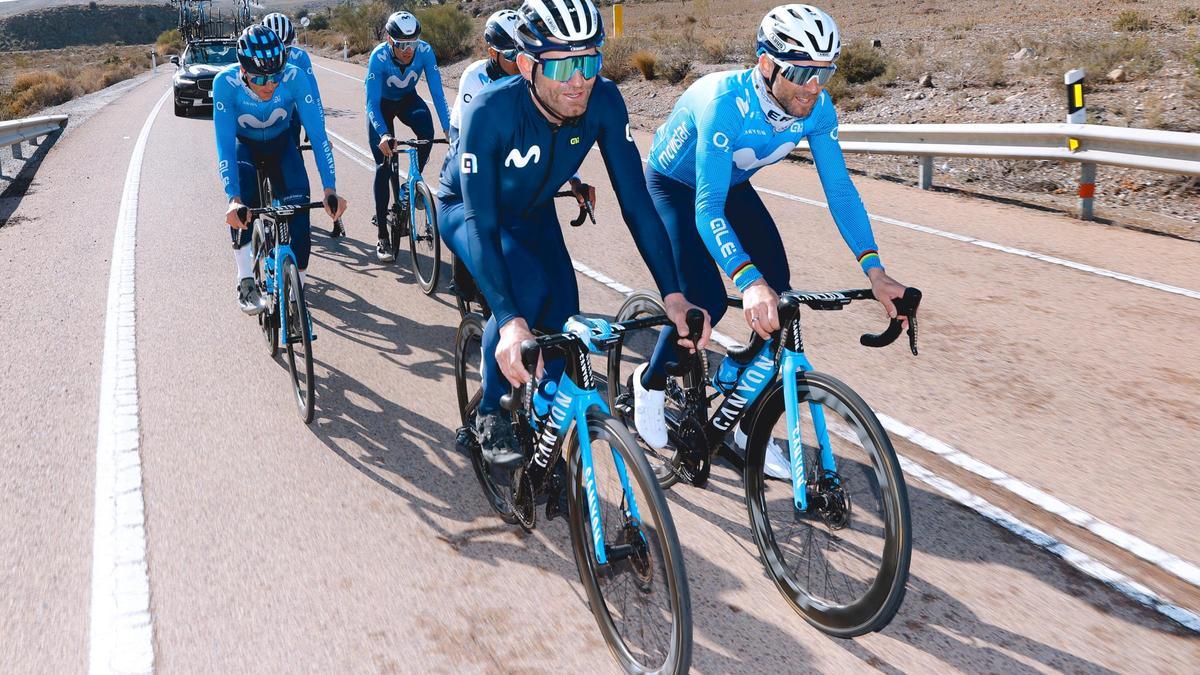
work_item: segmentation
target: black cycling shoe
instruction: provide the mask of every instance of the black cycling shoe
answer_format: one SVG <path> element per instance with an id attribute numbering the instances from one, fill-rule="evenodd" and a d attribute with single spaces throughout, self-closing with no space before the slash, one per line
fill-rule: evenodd
<path id="1" fill-rule="evenodd" d="M 333 223 L 330 234 L 331 238 L 340 238 L 345 236 L 345 229 L 341 218 L 337 218 Z"/>
<path id="2" fill-rule="evenodd" d="M 249 315 L 256 315 L 262 313 L 265 309 L 265 302 L 253 278 L 247 277 L 240 280 L 237 288 L 238 294 L 238 303 L 240 310 Z"/>
<path id="3" fill-rule="evenodd" d="M 476 419 L 475 426 L 484 460 L 494 467 L 508 469 L 514 469 L 519 466 L 524 459 L 512 429 L 511 419 L 504 413 L 479 414 Z"/>

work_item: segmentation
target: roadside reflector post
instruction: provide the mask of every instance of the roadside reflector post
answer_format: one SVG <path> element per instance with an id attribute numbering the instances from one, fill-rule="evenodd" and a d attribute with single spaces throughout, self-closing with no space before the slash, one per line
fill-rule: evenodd
<path id="1" fill-rule="evenodd" d="M 157 67 L 156 54 L 155 50 L 151 50 L 150 53 L 152 61 L 152 71 L 156 71 Z"/>
<path id="2" fill-rule="evenodd" d="M 933 156 L 921 156 L 919 159 L 919 175 L 918 184 L 921 190 L 928 190 L 932 188 L 933 170 Z"/>
<path id="3" fill-rule="evenodd" d="M 1084 96 L 1083 84 L 1086 73 L 1084 69 L 1073 69 L 1064 75 L 1067 99 L 1067 124 L 1086 125 L 1087 113 Z M 1096 164 L 1083 162 L 1080 166 L 1079 189 L 1080 208 L 1079 217 L 1083 220 L 1094 220 L 1094 202 L 1096 171 Z M 1078 152 L 1081 148 L 1083 143 L 1077 138 L 1068 135 L 1067 142 L 1069 152 Z"/>
<path id="4" fill-rule="evenodd" d="M 623 4 L 618 2 L 613 5 L 613 19 L 614 33 L 615 37 L 621 37 L 623 34 Z"/>
<path id="5" fill-rule="evenodd" d="M 343 47 L 343 53 L 342 57 L 344 61 L 348 60 L 348 41 L 344 40 Z"/>

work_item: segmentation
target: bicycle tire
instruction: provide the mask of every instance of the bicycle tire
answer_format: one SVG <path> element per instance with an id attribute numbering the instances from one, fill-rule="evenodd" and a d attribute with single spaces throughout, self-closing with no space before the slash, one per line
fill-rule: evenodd
<path id="1" fill-rule="evenodd" d="M 255 220 L 252 227 L 252 252 L 253 258 L 256 262 L 253 268 L 254 281 L 260 292 L 265 294 L 266 290 L 265 278 L 266 274 L 267 257 L 271 252 L 263 250 L 264 239 L 261 225 L 261 221 Z M 268 349 L 269 356 L 273 359 L 278 355 L 279 350 L 278 329 L 278 309 L 276 303 L 268 303 L 264 311 L 257 315 L 257 319 Z"/>
<path id="2" fill-rule="evenodd" d="M 483 459 L 481 448 L 475 437 L 473 429 L 476 413 L 482 394 L 481 388 L 473 392 L 468 392 L 468 375 L 467 360 L 468 354 L 480 354 L 484 324 L 483 318 L 477 314 L 471 313 L 463 317 L 456 331 L 454 368 L 456 389 L 461 421 L 468 439 L 467 448 L 475 475 L 483 490 L 485 499 L 494 512 L 506 523 L 514 524 L 518 522 L 511 505 L 511 489 L 496 484 L 491 475 L 492 469 Z"/>
<path id="3" fill-rule="evenodd" d="M 427 295 L 432 295 L 436 289 L 441 269 L 441 244 L 438 228 L 436 202 L 427 184 L 423 181 L 418 181 L 410 198 L 409 211 L 409 234 L 408 243 L 413 274 L 421 290 Z M 429 248 L 424 252 L 428 258 L 428 270 L 422 270 L 420 247 Z M 422 227 L 418 222 L 418 212 L 424 213 L 425 222 Z M 423 203 L 424 209 L 416 208 Z"/>
<path id="4" fill-rule="evenodd" d="M 625 423 L 627 430 L 638 439 L 632 415 L 632 391 L 628 381 L 632 373 L 623 373 L 621 368 L 624 351 L 624 340 L 609 349 L 607 367 L 608 385 L 607 389 L 608 401 L 613 416 Z M 681 480 L 679 470 L 683 457 L 677 449 L 679 435 L 678 430 L 678 420 L 671 415 L 672 411 L 667 410 L 668 431 L 671 444 L 661 450 L 654 450 L 640 443 L 653 472 L 662 488 L 669 489 Z M 618 310 L 615 321 L 620 322 L 650 316 L 665 315 L 665 309 L 658 294 L 651 291 L 639 290 L 629 295 Z"/>
<path id="5" fill-rule="evenodd" d="M 643 546 L 642 555 L 631 555 L 622 560 L 611 561 L 601 570 L 596 560 L 592 536 L 593 523 L 587 501 L 585 481 L 596 483 L 596 475 L 583 476 L 578 432 L 573 427 L 566 442 L 571 488 L 568 492 L 568 515 L 572 545 L 581 581 L 585 588 L 592 613 L 613 655 L 627 672 L 646 673 L 685 673 L 690 669 L 692 644 L 692 622 L 689 591 L 680 544 L 664 495 L 643 454 L 623 423 L 593 408 L 587 415 L 589 437 L 606 444 L 623 462 L 636 492 L 642 495 L 637 506 L 641 519 L 633 528 L 638 544 L 625 539 L 616 546 Z M 614 620 L 613 608 L 620 614 L 641 603 L 622 603 L 611 608 L 605 597 L 605 585 L 614 590 L 626 588 L 638 594 L 638 601 L 644 601 L 651 594 L 644 586 L 652 582 L 655 570 L 663 574 L 672 621 L 668 645 L 660 663 L 643 664 L 634 653 L 639 647 L 631 647 Z M 632 585 L 616 579 L 623 573 L 635 576 Z M 620 532 L 626 537 L 631 536 L 629 518 Z M 607 513 L 598 522 L 613 524 L 614 517 Z M 618 512 L 628 504 L 623 489 Z M 593 466 L 600 468 L 600 453 L 594 453 Z M 654 534 L 654 542 L 647 541 L 647 533 Z M 650 611 L 654 615 L 661 613 L 662 607 Z M 653 523 L 647 528 L 647 515 Z M 652 559 L 657 550 L 660 560 Z M 606 548 L 610 536 L 605 532 Z"/>
<path id="6" fill-rule="evenodd" d="M 300 281 L 298 269 L 290 258 L 285 258 L 283 265 L 283 279 L 282 298 L 287 304 L 287 314 L 289 324 L 286 328 L 288 365 L 299 413 L 305 424 L 311 423 L 315 409 L 315 384 L 309 314 L 305 300 L 303 287 Z M 297 364 L 297 350 L 302 351 Z"/>
<path id="7" fill-rule="evenodd" d="M 744 474 L 745 495 L 751 527 L 766 569 L 780 591 L 796 611 L 811 625 L 834 637 L 849 638 L 883 629 L 895 616 L 904 598 L 911 557 L 912 535 L 907 491 L 900 465 L 886 432 L 865 401 L 844 383 L 826 374 L 811 371 L 796 374 L 799 404 L 814 402 L 835 413 L 858 436 L 853 447 L 862 447 L 872 466 L 861 465 L 861 472 L 877 482 L 883 522 L 884 541 L 877 572 L 862 596 L 853 602 L 835 605 L 810 593 L 792 574 L 770 522 L 766 497 L 763 465 L 771 432 L 785 411 L 782 382 L 776 381 L 766 393 L 750 430 Z M 852 539 L 857 532 L 851 528 L 848 534 L 829 538 L 857 556 L 853 563 L 860 564 L 865 557 Z M 832 546 L 821 558 L 829 561 L 840 550 Z M 871 523 L 863 526 L 876 530 L 878 525 Z M 807 535 L 811 541 L 816 535 L 811 529 Z M 848 473 L 844 460 L 839 468 Z M 823 579 L 828 587 L 829 574 Z M 791 486 L 787 484 L 789 503 Z"/>

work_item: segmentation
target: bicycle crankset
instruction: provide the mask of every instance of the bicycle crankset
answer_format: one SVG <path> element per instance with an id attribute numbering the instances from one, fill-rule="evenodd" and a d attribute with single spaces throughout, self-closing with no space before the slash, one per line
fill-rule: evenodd
<path id="1" fill-rule="evenodd" d="M 696 416 L 689 414 L 670 430 L 671 440 L 680 452 L 680 461 L 675 470 L 682 479 L 697 487 L 703 487 L 708 480 L 711 470 L 711 461 L 708 449 L 707 437 L 703 425 L 697 421 Z"/>

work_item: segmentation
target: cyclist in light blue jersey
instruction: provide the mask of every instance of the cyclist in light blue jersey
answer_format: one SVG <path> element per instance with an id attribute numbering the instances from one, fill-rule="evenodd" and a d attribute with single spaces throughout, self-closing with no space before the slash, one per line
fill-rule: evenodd
<path id="1" fill-rule="evenodd" d="M 903 295 L 905 287 L 885 274 L 865 209 L 847 171 L 838 138 L 838 121 L 831 98 L 823 87 L 833 74 L 841 46 L 839 31 L 831 16 L 810 5 L 789 4 L 773 8 L 760 23 L 757 39 L 758 64 L 748 70 L 715 73 L 701 78 L 682 95 L 665 123 L 657 130 L 646 170 L 648 187 L 671 238 L 683 293 L 709 312 L 715 325 L 726 311 L 726 292 L 721 272 L 743 293 L 743 311 L 749 327 L 765 339 L 779 327 L 778 293 L 790 289 L 790 268 L 778 229 L 749 180 L 757 170 L 782 160 L 802 139 L 808 142 L 834 221 L 889 316 L 896 316 L 892 300 Z M 648 445 L 661 449 L 668 441 L 663 413 L 667 363 L 675 358 L 673 330 L 664 331 L 650 361 L 635 373 L 635 425 Z"/>
<path id="2" fill-rule="evenodd" d="M 297 114 L 312 141 L 326 197 L 336 194 L 334 158 L 325 130 L 323 112 L 305 76 L 295 66 L 288 64 L 285 48 L 275 32 L 263 25 L 252 25 L 242 32 L 237 45 L 238 63 L 223 69 L 214 78 L 214 122 L 219 173 L 229 202 L 226 218 L 233 242 L 238 278 L 238 303 L 245 313 L 256 314 L 264 310 L 262 299 L 252 277 L 252 254 L 247 223 L 237 215 L 241 206 L 260 207 L 255 161 L 265 162 L 276 198 L 283 204 L 301 204 L 309 202 L 309 185 L 303 159 L 289 132 L 292 117 Z M 289 221 L 291 242 L 303 280 L 310 254 L 310 236 L 308 211 L 300 211 Z M 337 212 L 326 209 L 332 219 L 340 217 L 347 203 L 339 197 Z"/>
<path id="3" fill-rule="evenodd" d="M 365 86 L 369 144 L 376 163 L 374 186 L 375 214 L 374 218 L 378 235 L 377 256 L 382 263 L 394 260 L 389 241 L 386 222 L 391 180 L 391 142 L 394 137 L 394 119 L 398 119 L 412 130 L 418 139 L 433 139 L 433 126 L 429 108 L 418 94 L 416 88 L 423 73 L 433 99 L 443 134 L 449 134 L 450 119 L 436 58 L 430 45 L 419 38 L 422 27 L 415 16 L 404 10 L 391 15 L 383 28 L 387 39 L 371 52 Z M 418 148 L 418 166 L 423 171 L 431 150 L 429 144 Z M 407 190 L 407 184 L 400 180 L 399 190 Z M 400 194 L 397 199 L 404 202 Z"/>

